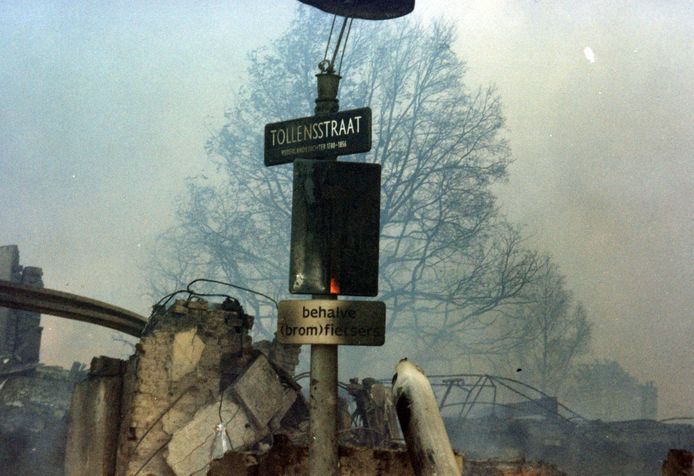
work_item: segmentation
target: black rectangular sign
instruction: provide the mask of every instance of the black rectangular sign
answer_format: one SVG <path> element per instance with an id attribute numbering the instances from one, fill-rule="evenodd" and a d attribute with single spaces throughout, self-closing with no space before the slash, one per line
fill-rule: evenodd
<path id="1" fill-rule="evenodd" d="M 361 108 L 328 115 L 308 117 L 267 124 L 265 130 L 264 164 L 270 166 L 293 162 L 297 158 L 305 159 L 336 156 L 367 152 L 371 149 L 371 108 Z"/>
<path id="2" fill-rule="evenodd" d="M 290 282 L 289 291 L 294 294 L 373 296 L 378 294 L 380 195 L 381 166 L 377 164 L 334 161 L 322 161 L 297 159 L 294 164 L 294 171 L 290 261 Z"/>

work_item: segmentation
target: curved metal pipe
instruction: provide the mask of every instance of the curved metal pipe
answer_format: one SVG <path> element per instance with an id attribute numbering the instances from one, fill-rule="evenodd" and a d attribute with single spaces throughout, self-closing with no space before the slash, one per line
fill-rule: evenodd
<path id="1" fill-rule="evenodd" d="M 139 338 L 147 320 L 147 318 L 128 310 L 86 297 L 60 291 L 44 288 L 39 288 L 0 279 L 0 306 L 4 307 L 37 312 L 89 323 L 113 329 Z"/>

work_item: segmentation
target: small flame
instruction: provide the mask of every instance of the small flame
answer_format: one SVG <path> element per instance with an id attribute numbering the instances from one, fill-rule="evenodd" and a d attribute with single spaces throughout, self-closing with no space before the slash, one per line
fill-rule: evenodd
<path id="1" fill-rule="evenodd" d="M 330 294 L 335 294 L 335 295 L 339 294 L 340 289 L 339 288 L 339 284 L 336 279 L 337 278 L 331 277 L 330 282 Z"/>

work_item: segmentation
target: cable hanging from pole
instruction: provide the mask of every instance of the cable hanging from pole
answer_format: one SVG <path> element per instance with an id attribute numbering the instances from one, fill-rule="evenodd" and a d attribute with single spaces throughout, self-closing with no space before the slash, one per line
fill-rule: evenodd
<path id="1" fill-rule="evenodd" d="M 342 64 L 344 56 L 347 46 L 347 44 L 351 30 L 352 25 L 353 21 L 353 18 L 350 18 L 346 36 L 342 51 L 338 68 L 338 75 L 340 75 L 341 71 Z"/>
<path id="2" fill-rule="evenodd" d="M 353 18 L 345 17 L 344 18 L 337 40 L 332 52 L 332 58 L 328 60 L 328 51 L 329 51 L 337 15 L 335 15 L 332 22 L 326 46 L 323 60 L 317 65 L 322 73 L 335 74 L 335 65 L 341 47 L 342 47 L 342 51 L 340 55 L 340 62 L 337 75 L 341 70 L 342 63 L 352 25 Z M 345 36 L 345 30 L 347 31 Z"/>
<path id="3" fill-rule="evenodd" d="M 323 60 L 319 64 L 319 68 L 322 70 L 321 64 L 328 62 L 328 52 L 331 39 L 337 15 L 334 15 L 333 18 L 326 46 Z"/>

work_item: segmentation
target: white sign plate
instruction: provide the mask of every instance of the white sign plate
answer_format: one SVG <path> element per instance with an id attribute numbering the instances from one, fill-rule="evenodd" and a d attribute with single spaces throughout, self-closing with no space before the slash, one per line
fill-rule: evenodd
<path id="1" fill-rule="evenodd" d="M 384 344 L 385 338 L 385 303 L 376 301 L 314 300 L 294 300 L 290 301 L 281 301 L 278 306 L 278 319 L 277 338 L 279 342 L 287 344 L 314 344 L 380 346 Z"/>

